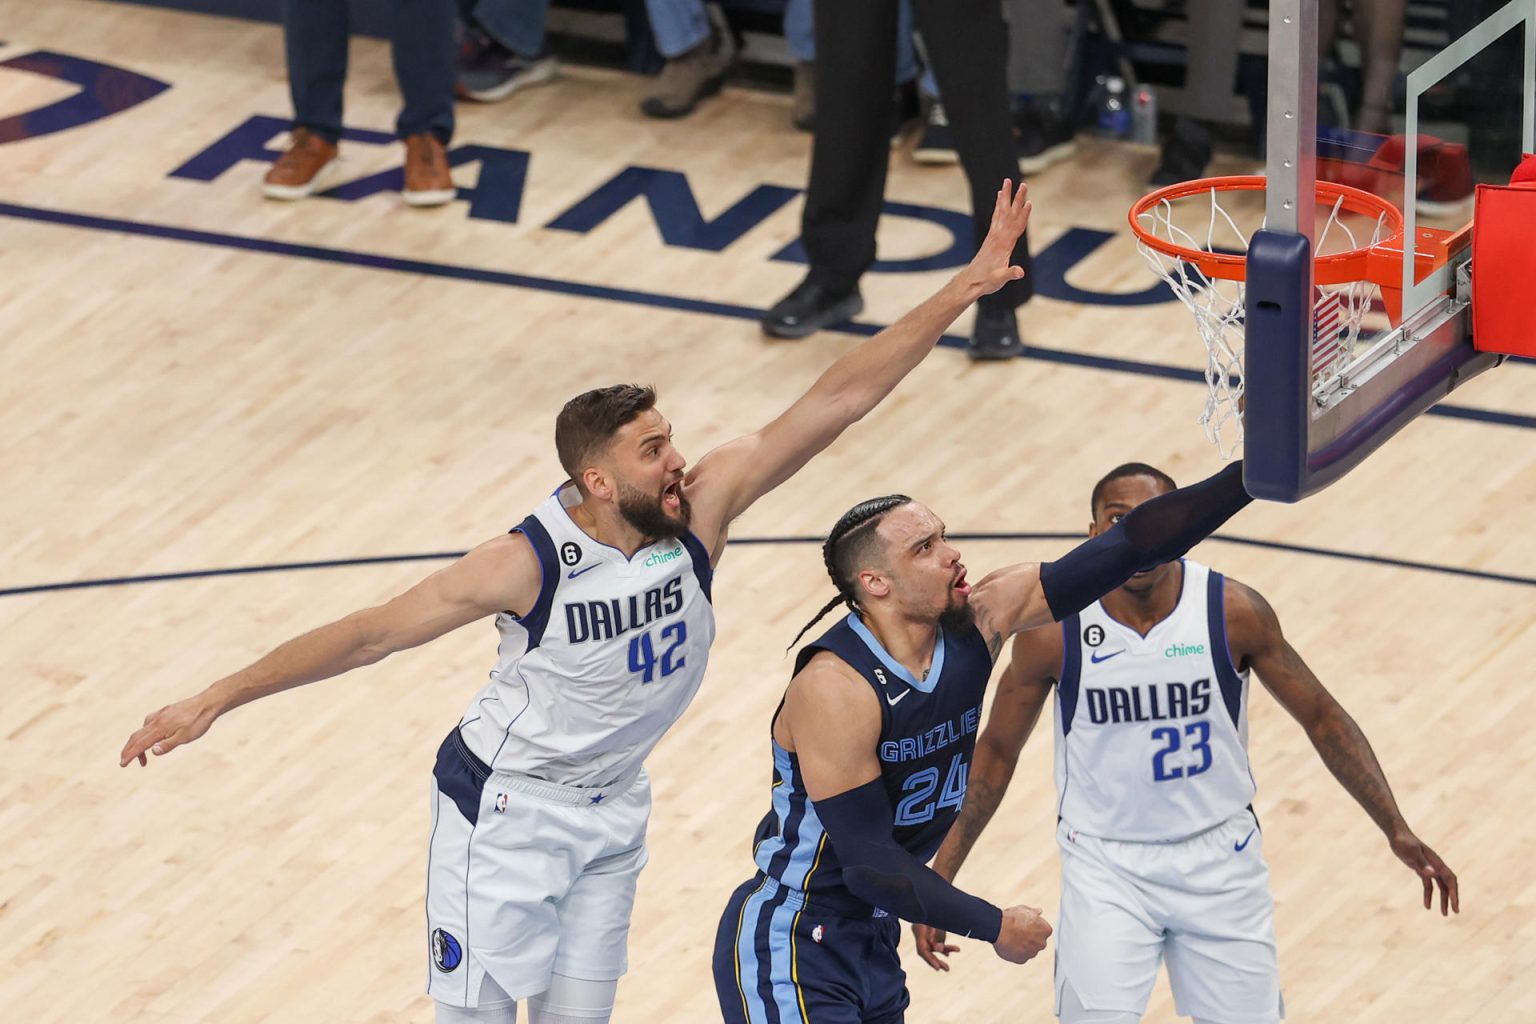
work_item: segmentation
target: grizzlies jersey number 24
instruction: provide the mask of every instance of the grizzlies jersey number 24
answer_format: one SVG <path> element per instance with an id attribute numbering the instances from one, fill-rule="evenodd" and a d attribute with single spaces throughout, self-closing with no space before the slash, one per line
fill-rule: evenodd
<path id="1" fill-rule="evenodd" d="M 919 680 L 888 653 L 855 613 L 800 650 L 794 670 L 798 673 L 819 650 L 833 653 L 865 678 L 881 702 L 883 719 L 878 748 L 882 782 L 895 813 L 893 838 L 923 863 L 933 856 L 955 820 L 965 796 L 986 685 L 992 668 L 992 655 L 974 625 L 941 630 L 927 678 Z M 797 756 L 773 742 L 774 780 L 771 809 L 758 828 L 753 854 L 759 869 L 785 886 L 806 891 L 825 905 L 862 904 L 843 884 L 840 863 L 804 787 Z"/>

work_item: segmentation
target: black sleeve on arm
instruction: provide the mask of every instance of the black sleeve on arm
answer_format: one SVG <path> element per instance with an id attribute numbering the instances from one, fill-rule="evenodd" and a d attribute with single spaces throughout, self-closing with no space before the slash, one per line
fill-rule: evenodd
<path id="1" fill-rule="evenodd" d="M 1055 620 L 1059 621 L 1075 613 L 1127 581 L 1132 575 L 1178 558 L 1209 535 L 1253 500 L 1242 484 L 1242 460 L 1238 460 L 1204 481 L 1154 498 L 1135 508 L 1114 528 L 1078 546 L 1060 559 L 1040 565 L 1040 583 Z"/>
<path id="2" fill-rule="evenodd" d="M 894 814 L 882 783 L 878 779 L 825 800 L 814 801 L 814 806 L 841 863 L 845 885 L 859 898 L 902 919 L 933 926 L 962 936 L 995 943 L 1001 931 L 1002 910 L 958 889 L 897 844 L 893 836 Z"/>

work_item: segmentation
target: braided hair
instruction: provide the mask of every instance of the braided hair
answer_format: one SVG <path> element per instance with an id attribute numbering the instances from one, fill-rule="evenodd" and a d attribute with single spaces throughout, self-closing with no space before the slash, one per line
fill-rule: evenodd
<path id="1" fill-rule="evenodd" d="M 900 493 L 865 500 L 850 509 L 841 516 L 823 543 L 822 551 L 825 567 L 838 592 L 800 631 L 787 649 L 793 649 L 807 631 L 841 603 L 853 611 L 859 611 L 858 593 L 855 587 L 854 573 L 857 568 L 847 556 L 861 546 L 860 541 L 872 534 L 885 514 L 898 507 L 911 503 L 913 499 Z"/>

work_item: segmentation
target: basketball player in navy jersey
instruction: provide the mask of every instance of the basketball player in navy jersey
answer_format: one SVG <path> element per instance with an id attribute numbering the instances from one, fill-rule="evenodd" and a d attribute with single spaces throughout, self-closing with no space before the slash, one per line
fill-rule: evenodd
<path id="1" fill-rule="evenodd" d="M 823 546 L 824 562 L 839 593 L 816 618 L 845 603 L 850 614 L 798 654 L 791 683 L 770 727 L 774 765 L 772 807 L 757 831 L 753 854 L 759 873 L 735 891 L 722 915 L 713 961 L 721 1012 L 730 1024 L 898 1024 L 909 1000 L 896 949 L 900 919 L 921 922 L 991 943 L 1000 958 L 1022 964 L 1042 950 L 1051 931 L 1036 908 L 1017 906 L 1004 910 L 954 887 L 925 866 L 947 833 L 964 801 L 986 684 L 1005 637 L 1073 614 L 1129 577 L 1179 555 L 1247 504 L 1239 462 L 1201 484 L 1163 496 L 1053 563 L 1014 565 L 983 578 L 972 593 L 959 553 L 945 538 L 944 524 L 928 509 L 899 494 L 864 502 L 841 517 Z"/>
<path id="2" fill-rule="evenodd" d="M 1274 611 L 1256 591 L 1187 559 L 1138 575 L 1056 628 L 1020 633 L 978 745 L 968 801 L 934 860 L 935 871 L 951 881 L 998 806 L 1026 741 L 1053 687 L 1056 691 L 1056 776 L 1063 875 L 1056 966 L 1056 1012 L 1064 1024 L 1135 1024 L 1145 1009 L 1161 960 L 1166 959 L 1178 1012 L 1203 1024 L 1271 1024 L 1283 1017 L 1268 878 L 1261 833 L 1250 805 L 1256 788 L 1247 759 L 1248 677 L 1251 670 L 1303 727 L 1330 771 L 1386 835 L 1391 851 L 1420 878 L 1426 910 L 1438 885 L 1442 915 L 1460 908 L 1456 875 L 1406 824 L 1367 739 L 1285 639 Z M 1134 462 L 1114 469 L 1093 488 L 1091 535 L 1099 535 L 1175 486 L 1166 473 Z M 949 970 L 943 957 L 954 950 L 941 926 L 915 928 L 918 953 L 933 969 Z"/>
<path id="3" fill-rule="evenodd" d="M 588 392 L 569 402 L 556 420 L 556 449 L 569 479 L 509 534 L 487 542 L 391 601 L 306 633 L 192 697 L 150 714 L 121 750 L 121 765 L 164 754 L 203 735 L 220 715 L 253 700 L 367 665 L 482 618 L 494 617 L 500 636 L 498 663 L 437 756 L 428 867 L 428 988 L 440 1023 L 513 1024 L 519 1000 L 527 1000 L 534 1024 L 607 1021 L 626 964 L 627 935 L 638 875 L 646 861 L 645 833 L 651 799 L 643 759 L 689 704 L 702 678 L 715 632 L 710 589 L 731 522 L 875 407 L 933 348 L 946 328 L 972 303 L 1024 274 L 1008 261 L 1031 213 L 1024 188 L 1002 183 L 989 233 L 973 261 L 932 298 L 833 364 L 809 391 L 765 428 L 714 449 L 689 471 L 651 389 L 620 385 Z"/>

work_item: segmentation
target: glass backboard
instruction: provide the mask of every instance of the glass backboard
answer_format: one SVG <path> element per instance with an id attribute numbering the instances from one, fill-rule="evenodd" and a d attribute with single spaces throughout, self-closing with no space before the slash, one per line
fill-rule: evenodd
<path id="1" fill-rule="evenodd" d="M 1448 0 L 1408 4 L 1344 2 L 1340 0 L 1271 0 L 1263 226 L 1247 249 L 1244 427 L 1245 482 L 1255 497 L 1292 502 L 1328 485 L 1464 380 L 1498 363 L 1499 357 L 1474 351 L 1468 302 L 1476 279 L 1469 248 L 1475 184 L 1506 184 L 1524 152 L 1536 150 L 1536 0 Z M 1313 270 L 1316 255 L 1378 243 L 1357 324 L 1343 323 L 1325 272 Z M 1401 229 L 1389 218 L 1342 217 L 1332 200 L 1318 198 L 1319 183 L 1380 197 L 1401 212 Z M 1392 23 L 1394 9 L 1406 12 L 1400 25 Z"/>

